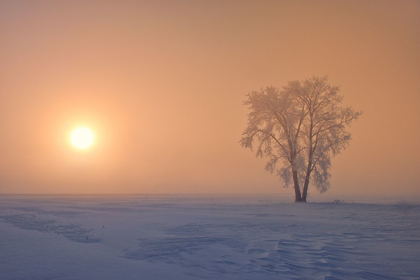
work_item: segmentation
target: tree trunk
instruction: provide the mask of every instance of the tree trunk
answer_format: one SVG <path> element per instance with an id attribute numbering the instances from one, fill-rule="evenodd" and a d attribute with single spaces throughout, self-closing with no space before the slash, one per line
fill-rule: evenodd
<path id="1" fill-rule="evenodd" d="M 310 120 L 309 139 L 309 147 L 308 162 L 306 174 L 304 184 L 302 195 L 302 202 L 306 202 L 308 188 L 310 179 L 310 175 L 312 168 L 312 163 L 314 150 L 313 143 L 313 126 L 314 128 L 313 121 L 313 113 L 311 113 L 310 116 Z M 316 143 L 315 146 L 317 145 Z"/>
<path id="2" fill-rule="evenodd" d="M 298 171 L 294 170 L 291 172 L 293 173 L 293 177 L 295 192 L 295 202 L 302 202 L 301 192 L 300 189 L 298 179 L 297 172 Z"/>
<path id="3" fill-rule="evenodd" d="M 310 180 L 310 177 L 311 169 L 309 164 L 308 167 L 305 178 L 303 191 L 302 196 L 302 202 L 306 202 L 308 188 Z"/>

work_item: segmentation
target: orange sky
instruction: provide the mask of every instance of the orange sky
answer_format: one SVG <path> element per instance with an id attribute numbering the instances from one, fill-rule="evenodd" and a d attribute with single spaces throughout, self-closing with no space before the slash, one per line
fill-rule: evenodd
<path id="1" fill-rule="evenodd" d="M 381 193 L 385 195 L 420 195 L 420 128 L 420 2 L 416 1 L 18 1 L 0 1 L 0 193 L 275 193 L 293 197 L 293 190 L 283 190 L 277 177 L 264 171 L 264 160 L 256 159 L 251 152 L 240 147 L 238 142 L 246 125 L 245 93 L 267 85 L 281 86 L 290 80 L 329 75 L 331 84 L 339 84 L 345 97 L 345 105 L 351 105 L 365 113 L 351 128 L 353 139 L 349 148 L 333 160 L 331 196 L 356 195 Z M 69 130 L 79 124 L 88 125 L 96 132 L 97 144 L 89 153 L 79 153 L 70 148 L 68 142 Z"/>

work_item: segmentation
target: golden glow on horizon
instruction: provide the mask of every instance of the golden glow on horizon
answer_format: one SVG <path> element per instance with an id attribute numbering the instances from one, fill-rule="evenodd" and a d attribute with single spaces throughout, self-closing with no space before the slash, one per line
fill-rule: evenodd
<path id="1" fill-rule="evenodd" d="M 94 135 L 92 131 L 92 130 L 87 127 L 79 127 L 75 129 L 71 132 L 70 138 L 71 144 L 76 148 L 81 150 L 85 150 L 89 148 L 93 145 L 94 141 Z"/>

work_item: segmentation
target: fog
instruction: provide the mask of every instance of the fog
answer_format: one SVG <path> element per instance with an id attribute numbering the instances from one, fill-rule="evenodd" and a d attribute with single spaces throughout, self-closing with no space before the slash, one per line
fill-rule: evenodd
<path id="1" fill-rule="evenodd" d="M 420 134 L 419 130 L 420 116 L 420 2 L 413 1 L 0 1 L 0 193 L 54 194 L 85 193 L 91 194 L 142 193 L 177 194 L 274 194 L 293 197 L 293 190 L 283 189 L 279 178 L 264 171 L 264 159 L 256 159 L 252 152 L 242 148 L 238 142 L 246 125 L 247 108 L 242 105 L 247 93 L 267 85 L 284 86 L 288 81 L 328 75 L 332 85 L 341 85 L 341 92 L 345 97 L 344 103 L 364 112 L 351 128 L 353 139 L 349 148 L 333 159 L 331 189 L 327 194 L 337 197 L 369 195 L 400 196 L 420 196 Z M 77 125 L 89 125 L 96 135 L 96 144 L 87 152 L 76 151 L 68 143 L 69 132 Z M 310 194 L 316 196 L 316 190 L 312 187 Z"/>

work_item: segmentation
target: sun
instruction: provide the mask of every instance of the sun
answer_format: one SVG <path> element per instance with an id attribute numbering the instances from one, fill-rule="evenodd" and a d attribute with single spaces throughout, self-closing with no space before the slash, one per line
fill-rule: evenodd
<path id="1" fill-rule="evenodd" d="M 90 128 L 86 127 L 79 127 L 75 129 L 71 133 L 70 137 L 70 141 L 72 145 L 76 148 L 81 150 L 85 150 L 89 148 L 93 145 L 95 139 L 94 134 Z"/>

